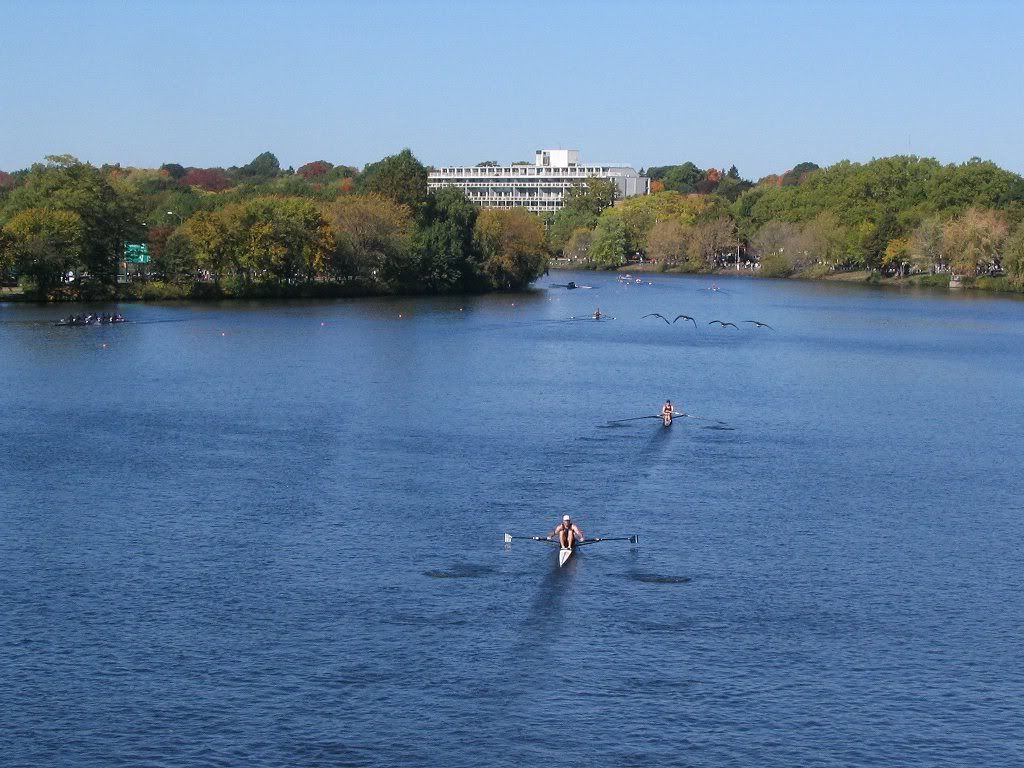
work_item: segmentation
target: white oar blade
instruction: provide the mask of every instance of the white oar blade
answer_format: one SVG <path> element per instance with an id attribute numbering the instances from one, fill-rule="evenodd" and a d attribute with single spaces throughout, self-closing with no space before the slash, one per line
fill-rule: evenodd
<path id="1" fill-rule="evenodd" d="M 504 535 L 504 543 L 507 544 L 511 544 L 512 542 L 512 537 L 510 534 L 506 533 Z"/>

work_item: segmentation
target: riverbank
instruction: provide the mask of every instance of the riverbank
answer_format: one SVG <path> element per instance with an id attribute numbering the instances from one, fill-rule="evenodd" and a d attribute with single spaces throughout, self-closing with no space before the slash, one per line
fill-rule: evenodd
<path id="1" fill-rule="evenodd" d="M 0 288 L 0 301 L 47 304 L 100 302 L 105 303 L 132 302 L 217 301 L 268 299 L 336 299 L 384 297 L 398 295 L 423 295 L 416 292 L 397 292 L 385 290 L 378 285 L 359 283 L 306 283 L 295 285 L 284 285 L 276 283 L 197 283 L 189 286 L 158 281 L 148 281 L 112 286 L 90 286 L 79 289 L 64 285 L 44 296 L 15 287 Z"/>

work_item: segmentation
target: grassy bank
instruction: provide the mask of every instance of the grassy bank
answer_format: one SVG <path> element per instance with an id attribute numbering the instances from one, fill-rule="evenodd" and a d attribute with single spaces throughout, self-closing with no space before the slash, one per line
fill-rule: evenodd
<path id="1" fill-rule="evenodd" d="M 61 303 L 177 301 L 217 301 L 237 299 L 310 299 L 355 298 L 392 295 L 376 286 L 358 283 L 313 283 L 293 285 L 274 283 L 201 283 L 186 285 L 156 281 L 150 281 L 112 286 L 89 286 L 78 288 L 63 286 L 44 295 L 19 288 L 0 288 L 0 301 L 43 303 Z"/>

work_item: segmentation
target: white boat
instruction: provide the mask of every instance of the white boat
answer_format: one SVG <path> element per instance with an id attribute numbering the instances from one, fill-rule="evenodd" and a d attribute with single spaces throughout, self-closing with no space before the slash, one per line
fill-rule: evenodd
<path id="1" fill-rule="evenodd" d="M 569 559 L 573 553 L 573 548 L 560 548 L 559 557 L 559 567 L 562 567 Z"/>

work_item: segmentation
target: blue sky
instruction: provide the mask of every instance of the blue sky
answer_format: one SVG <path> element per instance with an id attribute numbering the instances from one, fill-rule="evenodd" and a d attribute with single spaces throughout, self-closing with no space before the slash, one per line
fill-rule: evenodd
<path id="1" fill-rule="evenodd" d="M 281 2 L 233 0 L 138 2 L 0 0 L 0 170 L 23 168 L 49 154 L 70 153 L 92 162 L 155 167 L 167 161 L 196 166 L 241 165 L 268 148 L 288 167 L 319 159 L 360 166 L 409 146 L 424 163 L 438 165 L 529 159 L 537 147 L 579 147 L 586 162 L 626 162 L 637 167 L 692 161 L 703 167 L 737 165 L 743 176 L 755 178 L 810 160 L 822 165 L 909 152 L 957 163 L 976 155 L 1023 173 L 1024 61 L 1019 53 L 1024 3 L 1001 0 L 974 2 L 808 2 L 779 0 L 702 2 L 492 2 Z"/>

